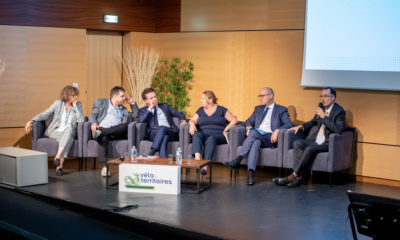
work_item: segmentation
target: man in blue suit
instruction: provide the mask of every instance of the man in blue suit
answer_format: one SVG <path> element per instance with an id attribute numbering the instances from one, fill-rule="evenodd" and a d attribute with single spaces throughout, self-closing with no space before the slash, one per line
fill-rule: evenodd
<path id="1" fill-rule="evenodd" d="M 145 102 L 147 106 L 140 109 L 138 122 L 143 123 L 147 123 L 147 137 L 152 143 L 151 150 L 146 154 L 153 155 L 157 152 L 159 152 L 160 157 L 165 158 L 167 157 L 167 147 L 168 141 L 174 141 L 177 137 L 179 131 L 178 127 L 174 123 L 172 117 L 176 117 L 180 119 L 180 125 L 187 124 L 184 114 L 171 107 L 166 103 L 158 103 L 158 99 L 154 89 L 150 88 L 146 88 L 142 93 L 142 97 Z"/>
<path id="2" fill-rule="evenodd" d="M 253 114 L 245 121 L 246 129 L 246 135 L 248 136 L 245 140 L 238 156 L 233 160 L 229 162 L 224 162 L 225 165 L 231 168 L 238 168 L 243 158 L 248 158 L 248 176 L 247 185 L 254 185 L 254 175 L 259 155 L 259 149 L 262 148 L 276 147 L 279 131 L 292 127 L 292 125 L 287 108 L 283 106 L 279 105 L 274 102 L 274 93 L 272 89 L 268 87 L 265 87 L 260 90 L 258 97 L 260 101 L 261 105 L 255 107 Z"/>

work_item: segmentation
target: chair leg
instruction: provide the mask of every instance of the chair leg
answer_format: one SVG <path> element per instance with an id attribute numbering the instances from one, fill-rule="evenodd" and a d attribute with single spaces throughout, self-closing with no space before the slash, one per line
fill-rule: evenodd
<path id="1" fill-rule="evenodd" d="M 81 158 L 78 158 L 78 171 L 82 170 L 81 169 Z"/>
<path id="2" fill-rule="evenodd" d="M 282 169 L 283 168 L 278 168 L 278 176 L 281 177 Z"/>
<path id="3" fill-rule="evenodd" d="M 93 163 L 93 168 L 96 169 L 96 158 L 93 158 L 94 162 Z"/>
<path id="4" fill-rule="evenodd" d="M 329 173 L 329 184 L 332 185 L 333 175 L 333 173 Z"/>

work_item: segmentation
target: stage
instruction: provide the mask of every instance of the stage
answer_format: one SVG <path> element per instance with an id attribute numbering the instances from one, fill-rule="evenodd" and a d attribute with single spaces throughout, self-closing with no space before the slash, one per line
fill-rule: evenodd
<path id="1" fill-rule="evenodd" d="M 328 184 L 328 176 L 324 174 L 314 176 L 312 180 L 299 188 L 291 189 L 274 185 L 270 179 L 278 174 L 278 170 L 271 168 L 260 168 L 256 173 L 256 185 L 246 186 L 247 173 L 245 168 L 241 168 L 239 178 L 230 180 L 229 170 L 220 164 L 213 164 L 213 186 L 199 194 L 181 192 L 179 196 L 152 194 L 126 193 L 106 188 L 106 179 L 100 176 L 100 170 L 88 167 L 87 171 L 78 171 L 76 162 L 71 161 L 64 168 L 65 175 L 57 177 L 53 168 L 49 169 L 49 184 L 16 188 L 3 185 L 0 189 L 0 211 L 2 224 L 20 229 L 44 238 L 64 239 L 89 237 L 93 239 L 151 239 L 155 238 L 164 239 L 189 238 L 196 239 L 330 239 L 352 239 L 351 230 L 348 218 L 347 209 L 349 202 L 345 191 L 350 190 L 400 199 L 400 188 L 369 183 L 340 181 L 341 176 L 335 176 L 339 181 L 331 185 Z M 111 166 L 111 182 L 118 181 L 118 166 Z M 194 178 L 194 171 L 189 177 Z M 360 240 L 368 237 L 359 236 Z"/>

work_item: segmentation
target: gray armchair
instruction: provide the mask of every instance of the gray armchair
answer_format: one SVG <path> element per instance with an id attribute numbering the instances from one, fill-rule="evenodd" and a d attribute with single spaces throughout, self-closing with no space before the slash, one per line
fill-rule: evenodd
<path id="1" fill-rule="evenodd" d="M 277 147 L 275 148 L 261 148 L 260 151 L 258 165 L 260 166 L 275 167 L 279 168 L 279 174 L 280 176 L 282 165 L 283 167 L 283 157 L 284 133 L 288 130 L 283 130 L 278 132 L 278 140 Z M 239 155 L 240 150 L 246 137 L 246 129 L 242 126 L 239 131 L 237 133 L 239 136 L 234 137 L 239 140 L 237 149 L 232 152 L 231 156 L 231 160 L 235 158 Z M 246 157 L 241 163 L 243 165 L 247 165 L 248 161 Z"/>
<path id="2" fill-rule="evenodd" d="M 108 148 L 108 156 L 106 157 L 113 158 L 119 158 L 124 155 L 125 152 L 130 152 L 130 149 L 135 145 L 136 141 L 136 133 L 135 124 L 138 122 L 132 122 L 128 124 L 128 135 L 127 139 L 109 141 Z M 99 155 L 99 149 L 101 146 L 97 141 L 92 138 L 91 129 L 91 123 L 88 121 L 83 124 L 82 130 L 83 129 L 82 145 L 83 147 L 83 155 L 85 162 L 85 169 L 87 166 L 87 160 L 86 158 L 90 157 L 94 158 L 94 169 L 96 166 L 96 159 Z"/>
<path id="3" fill-rule="evenodd" d="M 147 125 L 146 123 L 137 123 L 136 126 L 136 146 L 139 154 L 143 154 L 149 152 L 152 144 L 152 141 L 148 140 L 145 139 L 146 135 L 146 131 Z M 171 118 L 173 119 L 174 124 L 178 126 L 179 130 L 179 140 L 175 141 L 169 141 L 167 147 L 167 154 L 171 154 L 175 155 L 176 150 L 179 146 L 183 148 L 180 141 L 182 133 L 182 129 L 183 125 L 181 127 L 179 119 L 176 117 Z"/>
<path id="4" fill-rule="evenodd" d="M 212 161 L 215 162 L 220 162 L 220 163 L 231 160 L 232 158 L 232 153 L 236 150 L 239 145 L 239 142 L 244 142 L 238 137 L 241 136 L 238 131 L 242 131 L 243 127 L 239 124 L 236 125 L 230 128 L 229 133 L 229 144 L 225 144 L 217 145 L 214 154 Z M 191 154 L 192 154 L 192 137 L 189 133 L 189 124 L 188 124 L 184 126 L 183 136 L 181 138 L 183 141 L 182 146 L 183 144 L 183 156 L 185 157 Z"/>
<path id="5" fill-rule="evenodd" d="M 32 128 L 32 150 L 40 151 L 41 152 L 45 152 L 51 157 L 56 156 L 58 149 L 58 143 L 56 140 L 48 138 L 49 137 L 44 136 L 45 131 L 50 124 L 53 118 L 53 114 L 44 121 L 34 121 Z M 82 149 L 83 123 L 78 123 L 77 128 L 77 133 L 69 151 L 68 157 L 73 157 L 78 158 L 79 162 L 79 171 L 82 163 Z"/>
<path id="6" fill-rule="evenodd" d="M 352 163 L 355 144 L 355 128 L 347 128 L 342 134 L 331 134 L 329 137 L 329 151 L 320 153 L 317 154 L 313 163 L 311 170 L 316 171 L 326 172 L 330 173 L 329 180 L 332 184 L 332 173 L 338 171 L 347 170 L 351 167 Z M 294 155 L 293 144 L 296 139 L 301 138 L 306 138 L 310 135 L 314 134 L 318 131 L 318 127 L 314 126 L 310 131 L 306 133 L 294 134 L 294 131 L 286 131 L 284 135 L 283 156 L 283 168 L 293 168 L 293 162 Z"/>

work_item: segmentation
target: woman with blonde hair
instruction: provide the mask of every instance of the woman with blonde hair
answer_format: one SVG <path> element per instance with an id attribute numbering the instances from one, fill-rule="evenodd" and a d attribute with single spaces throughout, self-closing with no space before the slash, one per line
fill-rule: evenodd
<path id="1" fill-rule="evenodd" d="M 79 122 L 84 122 L 84 116 L 82 112 L 82 104 L 78 100 L 79 90 L 72 86 L 65 86 L 60 93 L 60 99 L 55 101 L 47 110 L 37 115 L 31 120 L 26 123 L 25 129 L 26 135 L 30 132 L 34 121 L 41 121 L 45 120 L 51 116 L 53 116 L 53 118 L 46 130 L 44 134 L 48 137 L 56 140 L 59 144 L 58 150 L 53 162 L 57 166 L 56 171 L 56 176 L 61 176 L 63 164 L 66 159 L 76 133 L 76 128 Z"/>
<path id="2" fill-rule="evenodd" d="M 189 122 L 190 126 L 189 131 L 193 138 L 192 143 L 192 153 L 196 159 L 202 159 L 201 155 L 203 143 L 204 143 L 204 155 L 203 159 L 208 160 L 212 160 L 216 145 L 227 143 L 225 138 L 224 133 L 229 131 L 229 129 L 237 123 L 237 119 L 229 110 L 224 107 L 217 105 L 217 99 L 213 91 L 207 90 L 202 93 L 201 101 L 202 107 L 199 108 Z M 203 168 L 200 172 L 204 175 L 207 174 L 207 169 Z"/>

